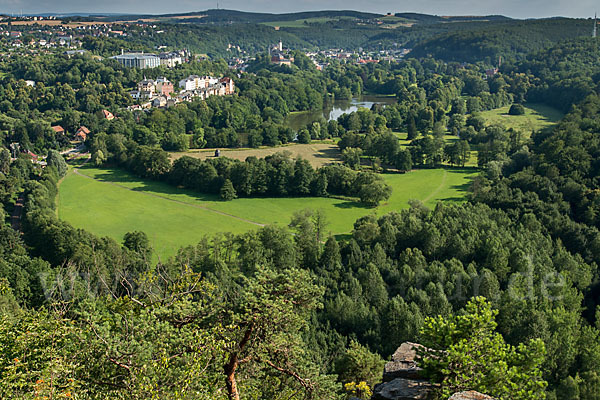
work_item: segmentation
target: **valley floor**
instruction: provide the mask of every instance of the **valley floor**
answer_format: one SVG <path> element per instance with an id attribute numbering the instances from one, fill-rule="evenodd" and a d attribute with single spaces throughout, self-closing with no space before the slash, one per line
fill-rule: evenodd
<path id="1" fill-rule="evenodd" d="M 470 182 L 477 175 L 477 170 L 472 168 L 454 168 L 417 170 L 404 174 L 385 174 L 383 179 L 394 188 L 390 200 L 376 208 L 366 207 L 357 202 L 333 198 L 307 197 L 297 198 L 242 198 L 227 202 L 220 201 L 217 197 L 181 189 L 159 182 L 142 180 L 120 169 L 82 167 L 71 170 L 61 183 L 58 204 L 59 217 L 77 227 L 86 229 L 97 235 L 111 237 L 121 243 L 124 233 L 136 230 L 144 231 L 149 237 L 158 257 L 162 259 L 173 256 L 180 247 L 197 243 L 203 235 L 225 232 L 241 233 L 269 224 L 287 226 L 294 212 L 307 208 L 324 210 L 328 223 L 327 230 L 336 235 L 350 233 L 356 219 L 371 213 L 380 215 L 408 207 L 408 200 L 418 199 L 431 208 L 439 201 L 460 202 L 464 200 Z"/>

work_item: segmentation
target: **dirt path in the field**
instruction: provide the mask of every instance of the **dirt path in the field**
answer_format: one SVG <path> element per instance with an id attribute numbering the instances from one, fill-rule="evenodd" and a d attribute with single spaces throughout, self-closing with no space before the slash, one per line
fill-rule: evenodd
<path id="1" fill-rule="evenodd" d="M 173 199 L 153 193 L 137 191 L 127 187 L 114 182 L 108 182 L 99 180 L 87 175 L 80 173 L 77 168 L 73 168 L 73 173 L 80 176 L 97 181 L 98 182 L 108 184 L 127 190 L 136 192 L 144 195 L 158 198 L 176 203 L 183 205 L 188 206 L 207 211 L 248 223 L 254 225 L 262 227 L 266 225 L 264 224 L 253 221 L 217 210 L 202 206 L 193 204 L 178 200 Z"/>
<path id="2" fill-rule="evenodd" d="M 423 198 L 422 203 L 425 203 L 432 199 L 435 195 L 443 189 L 446 183 L 447 173 L 448 172 L 444 169 L 442 180 L 439 186 L 431 193 L 424 199 Z"/>

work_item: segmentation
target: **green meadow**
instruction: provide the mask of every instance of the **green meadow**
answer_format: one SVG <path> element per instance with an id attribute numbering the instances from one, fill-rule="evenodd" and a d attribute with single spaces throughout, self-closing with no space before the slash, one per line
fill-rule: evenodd
<path id="1" fill-rule="evenodd" d="M 327 229 L 333 234 L 342 234 L 350 232 L 356 219 L 368 214 L 380 215 L 408 207 L 409 199 L 421 200 L 426 206 L 433 207 L 438 201 L 459 202 L 464 200 L 470 182 L 477 175 L 477 170 L 472 168 L 454 168 L 417 170 L 404 174 L 387 174 L 383 177 L 393 188 L 393 193 L 389 201 L 375 208 L 366 207 L 357 202 L 334 198 L 307 197 L 301 198 L 242 198 L 227 202 L 219 201 L 217 197 L 177 188 L 163 183 L 139 179 L 120 169 L 83 167 L 69 172 L 60 185 L 58 204 L 58 214 L 60 218 L 69 222 L 74 226 L 88 230 L 99 236 L 109 236 L 121 243 L 125 232 L 137 230 L 146 232 L 159 258 L 165 259 L 175 254 L 178 248 L 198 242 L 202 236 L 223 232 L 243 233 L 267 224 L 287 226 L 294 212 L 307 208 L 320 209 L 325 213 L 328 223 Z"/>
<path id="2" fill-rule="evenodd" d="M 525 114 L 518 116 L 509 115 L 508 112 L 511 106 L 507 106 L 492 110 L 480 112 L 480 115 L 487 121 L 488 125 L 498 124 L 503 126 L 508 129 L 512 128 L 521 131 L 528 138 L 533 131 L 538 131 L 542 129 L 553 125 L 563 118 L 564 114 L 558 110 L 542 104 L 524 104 Z"/>

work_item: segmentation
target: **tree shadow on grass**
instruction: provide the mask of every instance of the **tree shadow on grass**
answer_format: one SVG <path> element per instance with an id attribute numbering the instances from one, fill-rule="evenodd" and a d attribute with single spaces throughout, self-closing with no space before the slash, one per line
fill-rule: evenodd
<path id="1" fill-rule="evenodd" d="M 331 148 L 326 148 L 320 149 L 312 155 L 316 158 L 324 158 L 328 159 L 332 162 L 337 161 L 341 161 L 341 153 L 338 148 L 333 147 Z"/>
<path id="2" fill-rule="evenodd" d="M 100 168 L 88 165 L 84 165 L 86 166 L 79 167 L 80 172 L 85 175 L 89 176 L 97 180 L 104 181 L 104 182 L 121 183 L 135 182 L 142 181 L 142 178 L 139 178 L 124 170 L 119 168 Z M 87 173 L 86 170 L 98 170 L 103 172 L 96 174 L 92 175 Z"/>
<path id="3" fill-rule="evenodd" d="M 349 240 L 352 236 L 352 234 L 350 233 L 345 233 L 341 234 L 338 234 L 334 235 L 334 237 L 338 242 L 343 241 Z"/>
<path id="4" fill-rule="evenodd" d="M 185 195 L 199 201 L 219 201 L 218 195 L 207 194 L 170 185 L 164 182 L 156 181 L 137 177 L 122 169 L 115 168 L 113 169 L 102 169 L 102 172 L 91 177 L 99 181 L 119 185 L 124 185 L 124 188 L 132 191 L 152 194 L 157 195 Z M 136 187 L 128 187 L 123 184 L 128 183 L 136 183 Z M 81 172 L 85 174 L 86 171 Z"/>
<path id="5" fill-rule="evenodd" d="M 453 201 L 457 202 L 464 201 L 466 195 L 470 190 L 472 184 L 477 175 L 475 175 L 462 177 L 467 181 L 461 184 L 451 185 L 450 188 L 459 192 L 459 196 L 448 197 L 439 199 L 445 201 Z M 463 175 L 469 173 L 475 173 L 481 170 L 476 167 L 445 167 L 446 171 L 449 173 L 459 174 Z"/>
<path id="6" fill-rule="evenodd" d="M 334 204 L 334 207 L 344 209 L 358 208 L 363 209 L 371 209 L 374 207 L 369 206 L 357 201 L 342 201 L 344 202 Z"/>

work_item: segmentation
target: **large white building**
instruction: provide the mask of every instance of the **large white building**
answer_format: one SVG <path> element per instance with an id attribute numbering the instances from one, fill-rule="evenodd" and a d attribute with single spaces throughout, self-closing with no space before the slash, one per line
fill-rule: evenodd
<path id="1" fill-rule="evenodd" d="M 116 60 L 121 64 L 126 67 L 133 67 L 142 69 L 149 68 L 154 68 L 160 66 L 160 58 L 154 54 L 144 53 L 125 53 L 116 56 L 110 57 Z"/>
<path id="2" fill-rule="evenodd" d="M 195 75 L 191 75 L 184 79 L 179 82 L 179 86 L 184 90 L 188 91 L 205 88 L 215 85 L 220 82 L 218 78 L 206 76 L 202 77 Z"/>

